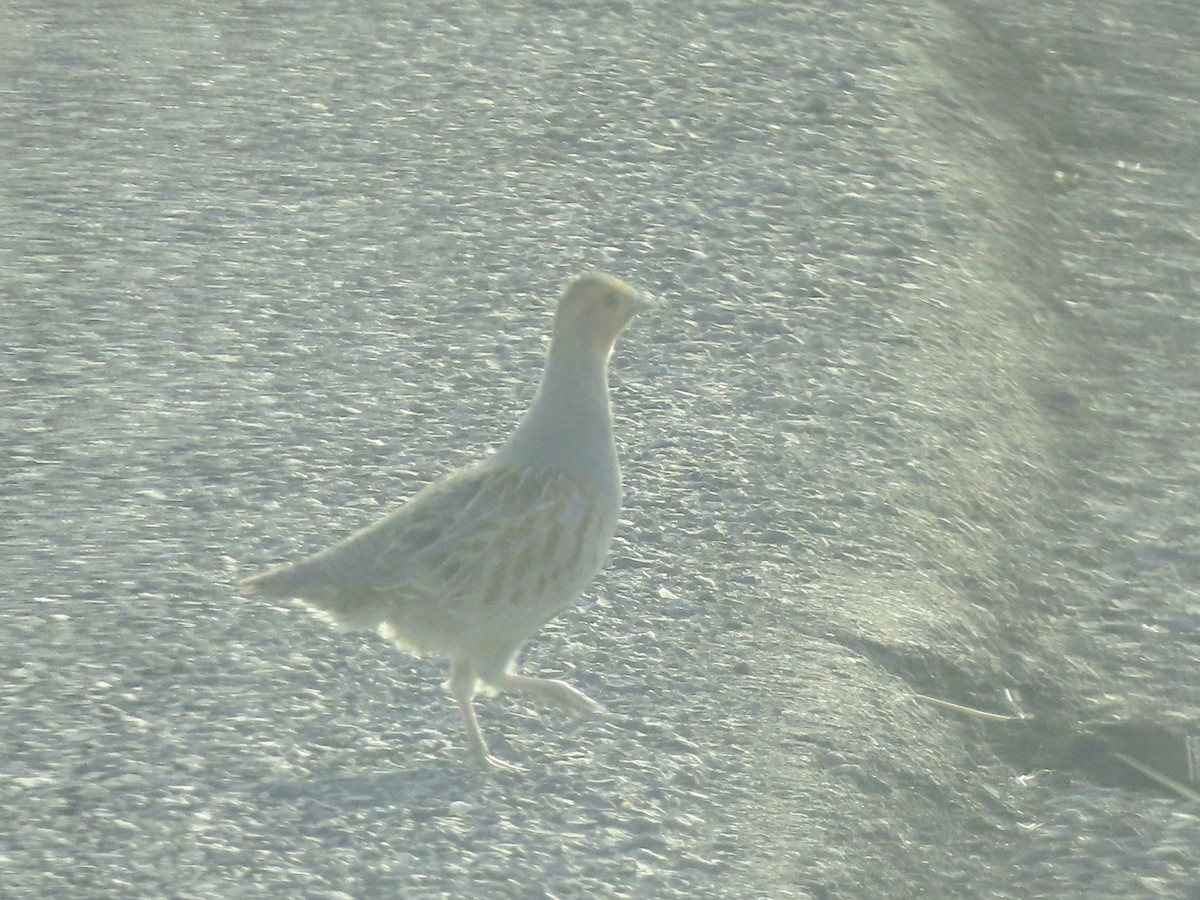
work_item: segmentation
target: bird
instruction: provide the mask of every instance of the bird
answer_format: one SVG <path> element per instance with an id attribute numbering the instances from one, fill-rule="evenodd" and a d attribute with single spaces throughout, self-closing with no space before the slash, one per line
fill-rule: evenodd
<path id="1" fill-rule="evenodd" d="M 506 441 L 486 457 L 425 486 L 383 518 L 308 557 L 272 568 L 239 582 L 242 593 L 295 600 L 338 629 L 376 631 L 410 654 L 448 659 L 451 674 L 443 686 L 459 707 L 470 756 L 483 769 L 521 771 L 521 767 L 490 754 L 473 705 L 478 691 L 527 693 L 578 718 L 602 711 L 601 705 L 565 681 L 520 674 L 516 663 L 522 648 L 546 623 L 576 603 L 603 566 L 617 527 L 622 497 L 622 478 L 615 441 L 608 380 L 609 361 L 619 337 L 635 316 L 659 304 L 612 275 L 594 271 L 577 276 L 566 285 L 556 307 L 542 377 L 531 403 Z"/>

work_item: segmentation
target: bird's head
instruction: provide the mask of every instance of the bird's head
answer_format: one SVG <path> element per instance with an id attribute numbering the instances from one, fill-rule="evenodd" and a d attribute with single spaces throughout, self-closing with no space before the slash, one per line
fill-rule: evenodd
<path id="1" fill-rule="evenodd" d="M 606 359 L 613 349 L 617 338 L 636 314 L 654 306 L 652 301 L 619 279 L 603 273 L 589 272 L 575 278 L 567 286 L 559 303 L 554 322 L 553 343 L 574 353 L 597 354 Z"/>

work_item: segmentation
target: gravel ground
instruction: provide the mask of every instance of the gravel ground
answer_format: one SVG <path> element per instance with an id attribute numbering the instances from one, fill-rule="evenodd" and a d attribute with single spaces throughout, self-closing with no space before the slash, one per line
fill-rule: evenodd
<path id="1" fill-rule="evenodd" d="M 1200 210 L 1200 14 L 1190 2 L 843 3 L 529 4 L 297 3 L 270 6 L 7 4 L 3 58 L 0 355 L 0 564 L 0 734 L 0 893 L 7 897 L 1200 897 L 1200 805 L 1099 773 L 1059 739 L 1119 725 L 1200 734 L 1200 323 L 1196 303 Z M 470 769 L 439 664 L 400 655 L 378 638 L 333 634 L 299 609 L 237 597 L 235 578 L 326 544 L 500 441 L 533 393 L 555 292 L 571 273 L 600 266 L 670 301 L 622 340 L 612 381 L 627 483 L 626 515 L 610 566 L 582 603 L 529 645 L 526 668 L 571 679 L 611 714 L 576 725 L 514 697 L 478 703 L 493 750 L 530 771 L 488 776 Z M 918 695 L 1032 717 L 1032 727 L 953 714 Z"/>

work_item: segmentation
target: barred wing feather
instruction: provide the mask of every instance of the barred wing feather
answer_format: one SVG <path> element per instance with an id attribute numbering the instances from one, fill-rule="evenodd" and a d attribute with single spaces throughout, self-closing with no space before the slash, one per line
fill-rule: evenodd
<path id="1" fill-rule="evenodd" d="M 386 536 L 363 567 L 364 584 L 374 593 L 399 598 L 416 593 L 440 604 L 530 604 L 549 607 L 553 613 L 569 604 L 600 567 L 608 544 L 605 519 L 591 494 L 562 474 L 515 466 L 479 466 L 431 486 L 395 513 L 395 520 L 379 523 Z"/>

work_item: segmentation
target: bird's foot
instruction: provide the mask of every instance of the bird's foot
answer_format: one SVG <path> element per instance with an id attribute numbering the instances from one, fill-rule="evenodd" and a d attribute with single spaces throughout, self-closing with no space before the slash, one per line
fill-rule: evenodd
<path id="1" fill-rule="evenodd" d="M 486 772 L 499 772 L 524 773 L 527 771 L 523 766 L 508 762 L 489 753 L 484 752 L 480 755 L 473 754 L 476 763 L 480 768 Z"/>
<path id="2" fill-rule="evenodd" d="M 531 694 L 539 697 L 547 703 L 560 709 L 573 718 L 580 719 L 605 712 L 605 708 L 582 692 L 563 681 L 510 674 L 505 677 L 500 686 L 506 690 Z"/>

